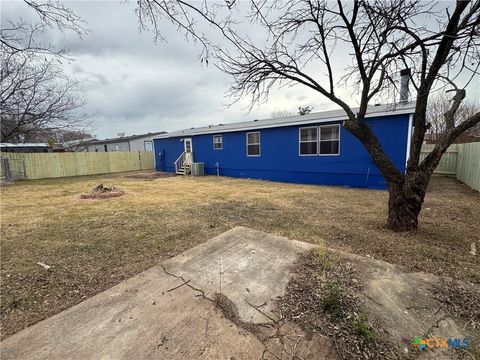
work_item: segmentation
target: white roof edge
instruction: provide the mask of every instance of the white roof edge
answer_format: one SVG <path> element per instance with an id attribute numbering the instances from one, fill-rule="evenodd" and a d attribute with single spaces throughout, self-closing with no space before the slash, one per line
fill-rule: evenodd
<path id="1" fill-rule="evenodd" d="M 203 127 L 187 129 L 176 131 L 155 137 L 154 139 L 160 139 L 180 137 L 210 134 L 217 134 L 229 132 L 233 132 L 253 130 L 282 127 L 319 123 L 341 121 L 346 120 L 346 115 L 343 109 L 312 113 L 305 115 L 298 115 L 279 118 L 273 118 L 260 120 L 248 121 Z M 392 115 L 411 114 L 414 112 L 415 102 L 404 103 L 406 104 L 399 103 L 373 106 L 369 106 L 366 116 L 368 118 Z M 351 109 L 355 112 L 358 108 Z"/>
<path id="2" fill-rule="evenodd" d="M 3 147 L 50 147 L 52 146 L 47 143 L 0 143 L 0 146 Z"/>

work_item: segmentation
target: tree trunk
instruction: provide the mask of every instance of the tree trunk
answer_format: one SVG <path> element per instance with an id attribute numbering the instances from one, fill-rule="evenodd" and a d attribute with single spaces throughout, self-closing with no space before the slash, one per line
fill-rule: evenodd
<path id="1" fill-rule="evenodd" d="M 404 184 L 389 184 L 388 218 L 387 223 L 388 228 L 394 231 L 409 231 L 416 230 L 418 225 L 418 217 L 421 210 L 425 192 L 423 191 L 412 193 L 412 191 L 407 189 Z"/>

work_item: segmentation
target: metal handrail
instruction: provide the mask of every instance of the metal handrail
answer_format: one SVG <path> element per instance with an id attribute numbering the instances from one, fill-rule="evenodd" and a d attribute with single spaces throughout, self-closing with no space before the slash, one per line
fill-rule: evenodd
<path id="1" fill-rule="evenodd" d="M 177 159 L 174 163 L 175 168 L 175 172 L 178 172 L 181 166 L 190 165 L 193 163 L 193 152 L 190 152 L 188 153 L 184 151 Z"/>
<path id="2" fill-rule="evenodd" d="M 183 166 L 185 161 L 186 152 L 184 151 L 177 159 L 174 163 L 175 168 L 175 172 L 178 172 L 179 168 L 179 161 L 182 166 Z"/>

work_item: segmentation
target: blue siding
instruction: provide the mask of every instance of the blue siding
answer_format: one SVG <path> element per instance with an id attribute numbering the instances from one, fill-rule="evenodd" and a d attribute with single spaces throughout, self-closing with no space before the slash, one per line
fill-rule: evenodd
<path id="1" fill-rule="evenodd" d="M 247 157 L 246 152 L 246 131 L 216 133 L 223 135 L 223 150 L 213 150 L 213 134 L 191 136 L 195 162 L 204 162 L 206 174 L 216 174 L 216 162 L 220 167 L 220 175 L 225 176 L 261 179 L 284 182 L 362 187 L 383 189 L 387 186 L 383 177 L 360 142 L 343 127 L 340 131 L 340 155 L 299 156 L 299 128 L 304 126 L 291 126 L 278 128 L 261 129 L 261 157 Z M 377 136 L 383 148 L 401 171 L 405 172 L 405 165 L 409 115 L 396 115 L 383 118 L 371 118 L 366 121 Z M 174 172 L 174 162 L 183 151 L 182 137 L 155 140 L 155 149 L 157 170 Z M 316 125 L 327 125 L 326 122 Z"/>

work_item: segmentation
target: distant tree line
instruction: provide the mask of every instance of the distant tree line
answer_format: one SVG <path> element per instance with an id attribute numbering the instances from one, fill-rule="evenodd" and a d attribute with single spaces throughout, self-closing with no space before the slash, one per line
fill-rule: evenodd
<path id="1" fill-rule="evenodd" d="M 1 142 L 21 143 L 54 140 L 85 135 L 90 125 L 89 116 L 82 111 L 86 99 L 78 81 L 68 77 L 63 70 L 63 61 L 69 60 L 68 49 L 57 49 L 50 44 L 40 42 L 38 38 L 50 28 L 55 28 L 65 31 L 72 31 L 81 36 L 86 33 L 83 20 L 72 11 L 61 3 L 48 1 L 40 2 L 25 0 L 24 4 L 38 15 L 38 23 L 28 23 L 22 20 L 9 19 L 1 24 L 0 31 L 1 64 L 0 77 L 0 100 Z"/>
<path id="2" fill-rule="evenodd" d="M 292 111 L 286 110 L 277 110 L 272 112 L 271 114 L 272 118 L 279 118 L 288 116 L 299 115 L 304 115 L 308 114 L 312 112 L 314 108 L 309 106 L 299 106 L 297 111 L 296 113 Z"/>

